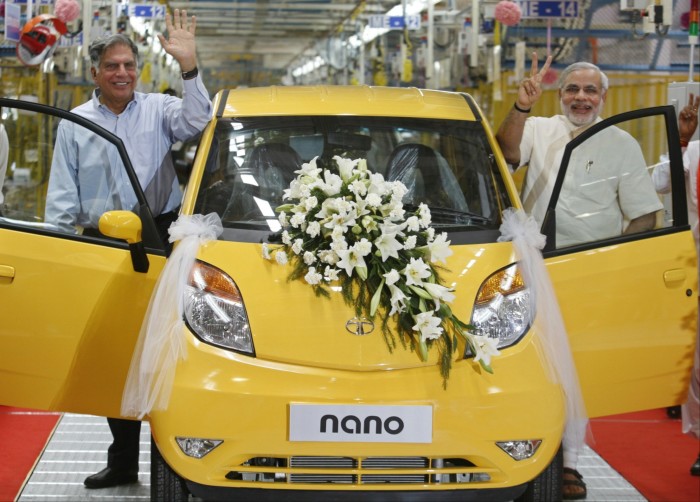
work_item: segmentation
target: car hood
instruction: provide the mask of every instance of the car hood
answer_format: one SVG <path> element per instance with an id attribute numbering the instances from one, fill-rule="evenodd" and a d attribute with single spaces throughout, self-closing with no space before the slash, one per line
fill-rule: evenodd
<path id="1" fill-rule="evenodd" d="M 233 280 L 240 290 L 249 320 L 257 359 L 315 367 L 363 371 L 417 367 L 438 364 L 437 348 L 430 349 L 428 361 L 422 361 L 418 353 L 397 339 L 395 348 L 390 349 L 384 336 L 377 315 L 373 331 L 361 336 L 353 334 L 346 327 L 356 316 L 354 308 L 345 303 L 339 290 L 330 290 L 330 298 L 316 296 L 312 287 L 302 280 L 288 281 L 288 275 L 292 269 L 291 265 L 281 265 L 263 258 L 261 244 L 215 241 L 201 248 L 197 258 L 226 272 Z M 493 273 L 514 261 L 513 249 L 510 242 L 451 246 L 453 252 L 441 273 L 442 284 L 454 288 L 455 299 L 451 304 L 452 310 L 461 321 L 470 322 L 473 304 L 481 284 Z M 464 353 L 464 343 L 461 339 L 454 359 L 461 359 Z"/>

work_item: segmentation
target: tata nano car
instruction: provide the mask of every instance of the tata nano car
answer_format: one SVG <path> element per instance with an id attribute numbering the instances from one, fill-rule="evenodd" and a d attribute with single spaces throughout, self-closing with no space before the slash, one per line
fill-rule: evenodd
<path id="1" fill-rule="evenodd" d="M 499 240 L 505 209 L 521 207 L 517 187 L 475 100 L 467 94 L 407 88 L 309 87 L 230 89 L 216 94 L 213 118 L 202 134 L 182 203 L 181 215 L 217 213 L 223 223 L 222 235 L 200 247 L 188 287 L 182 332 L 188 355 L 177 364 L 167 409 L 148 414 L 153 438 L 151 485 L 153 500 L 185 500 L 191 495 L 207 500 L 551 500 L 560 498 L 562 432 L 566 418 L 562 388 L 549 378 L 535 313 L 524 300 L 532 287 L 523 280 L 513 243 Z M 0 220 L 0 404 L 117 417 L 133 352 L 155 283 L 170 254 L 158 234 L 144 190 L 120 140 L 82 118 L 45 106 L 0 98 L 10 139 L 12 167 Z M 696 254 L 689 226 L 676 116 L 671 106 L 632 111 L 597 123 L 567 146 L 542 231 L 547 239 L 543 254 L 562 312 L 589 417 L 670 406 L 684 401 L 691 365 L 698 304 Z M 424 357 L 409 343 L 389 347 L 380 318 L 362 317 L 343 298 L 342 286 L 318 297 L 307 280 L 290 278 L 291 265 L 264 258 L 265 250 L 283 244 L 280 210 L 298 172 L 311 163 L 331 169 L 333 158 L 365 159 L 368 171 L 405 183 L 407 211 L 428 204 L 432 228 L 447 235 L 452 252 L 441 269 L 442 282 L 453 291 L 452 313 L 499 346 L 487 372 L 461 337 L 447 356 L 451 367 L 447 379 L 441 373 L 443 361 L 433 349 Z M 614 127 L 636 138 L 648 170 L 669 168 L 673 185 L 653 230 L 564 246 L 557 244 L 557 215 L 562 187 L 580 175 L 582 148 Z M 133 208 L 104 207 L 99 235 L 54 226 L 43 217 L 58 122 L 69 121 L 94 138 L 95 149 L 104 149 L 103 178 L 117 177 L 138 202 Z M 596 152 L 597 167 L 604 163 L 606 152 Z"/>

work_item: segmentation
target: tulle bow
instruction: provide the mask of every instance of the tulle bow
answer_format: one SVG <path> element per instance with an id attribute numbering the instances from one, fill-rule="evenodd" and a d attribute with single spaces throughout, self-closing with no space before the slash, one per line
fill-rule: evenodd
<path id="1" fill-rule="evenodd" d="M 183 317 L 184 311 L 185 288 L 199 248 L 208 241 L 216 239 L 223 231 L 221 220 L 215 212 L 207 215 L 181 215 L 169 228 L 169 242 L 179 241 L 163 269 L 155 287 L 139 336 L 133 355 L 122 398 L 121 415 L 131 417 L 142 418 L 153 410 L 162 410 L 167 409 L 177 362 L 186 358 L 186 347 Z"/>

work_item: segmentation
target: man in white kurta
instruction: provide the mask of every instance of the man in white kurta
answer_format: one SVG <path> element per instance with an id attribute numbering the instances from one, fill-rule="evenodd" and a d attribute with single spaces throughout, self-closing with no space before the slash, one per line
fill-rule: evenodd
<path id="1" fill-rule="evenodd" d="M 663 207 L 656 193 L 646 168 L 646 163 L 638 143 L 630 134 L 616 127 L 611 127 L 592 137 L 573 150 L 556 209 L 557 226 L 556 240 L 557 248 L 599 240 L 621 235 L 632 220 L 657 211 Z M 543 221 L 566 144 L 588 127 L 574 124 L 564 115 L 558 115 L 550 118 L 531 117 L 526 120 L 520 147 L 520 165 L 529 165 L 521 194 L 525 210 L 539 222 Z"/>
<path id="2" fill-rule="evenodd" d="M 663 207 L 646 170 L 646 164 L 639 146 L 630 135 L 614 127 L 588 140 L 573 152 L 556 209 L 556 246 L 560 247 L 598 240 L 626 233 L 641 232 L 655 228 L 656 212 Z M 570 65 L 559 75 L 559 94 L 562 114 L 552 117 L 529 117 L 530 110 L 542 93 L 541 83 L 553 59 L 550 55 L 539 72 L 537 54 L 533 52 L 530 76 L 520 83 L 515 104 L 497 131 L 496 138 L 507 162 L 515 168 L 528 165 L 521 196 L 524 208 L 538 223 L 542 224 L 567 143 L 600 120 L 599 114 L 606 97 L 608 85 L 607 76 L 595 65 L 581 62 Z M 587 498 L 587 488 L 582 476 L 576 469 L 579 454 L 583 447 L 585 417 L 568 417 L 563 439 L 564 466 L 563 475 L 563 500 L 577 500 Z M 571 399 L 580 398 L 580 390 L 577 386 L 566 391 L 572 393 Z"/>

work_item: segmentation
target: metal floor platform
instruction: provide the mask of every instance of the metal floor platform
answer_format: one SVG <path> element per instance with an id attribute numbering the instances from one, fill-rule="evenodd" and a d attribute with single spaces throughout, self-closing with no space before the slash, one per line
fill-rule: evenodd
<path id="1" fill-rule="evenodd" d="M 106 467 L 106 453 L 112 437 L 106 421 L 103 417 L 69 414 L 64 414 L 20 495 L 16 502 L 33 502 L 130 501 L 148 501 L 150 497 L 150 430 L 147 422 L 143 423 L 141 431 L 141 446 L 139 483 L 120 487 L 88 491 L 83 484 L 85 477 Z M 639 501 L 646 502 L 646 499 L 591 449 L 587 447 L 579 459 L 578 469 L 585 479 L 588 489 L 587 502 Z"/>

